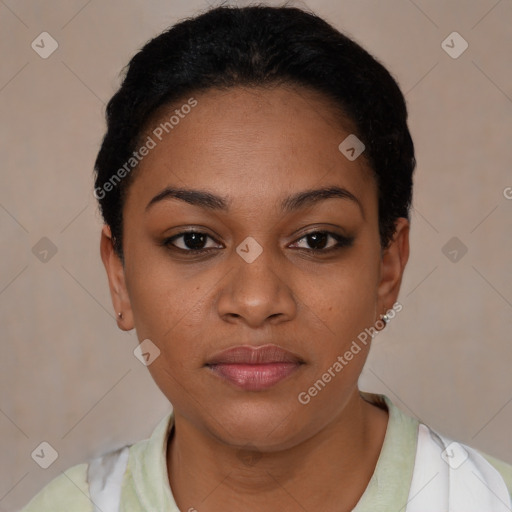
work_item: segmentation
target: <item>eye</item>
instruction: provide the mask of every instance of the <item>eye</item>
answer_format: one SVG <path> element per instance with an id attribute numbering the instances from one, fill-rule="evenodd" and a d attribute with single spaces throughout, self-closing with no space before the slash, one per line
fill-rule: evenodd
<path id="1" fill-rule="evenodd" d="M 313 247 L 312 248 L 304 247 L 298 247 L 308 251 L 315 252 L 321 252 L 325 253 L 345 247 L 353 245 L 354 237 L 346 237 L 333 232 L 323 231 L 315 231 L 309 233 L 301 238 L 293 244 L 297 244 L 303 241 Z M 328 245 L 329 238 L 334 239 L 334 244 Z"/>
<path id="2" fill-rule="evenodd" d="M 161 244 L 169 247 L 178 249 L 185 252 L 197 253 L 206 252 L 216 247 L 215 245 L 208 247 L 204 245 L 208 239 L 213 240 L 213 238 L 206 233 L 198 231 L 185 231 L 164 240 Z M 183 239 L 178 243 L 174 242 L 180 239 Z"/>
<path id="3" fill-rule="evenodd" d="M 292 244 L 292 247 L 303 242 L 313 247 L 299 247 L 297 248 L 312 252 L 325 253 L 351 246 L 355 237 L 346 237 L 333 232 L 323 231 L 315 231 L 307 234 Z M 205 245 L 208 239 L 214 241 L 207 233 L 199 231 L 185 231 L 163 240 L 162 244 L 170 249 L 175 249 L 182 252 L 186 252 L 194 254 L 206 253 L 215 248 L 223 248 L 215 244 L 209 246 Z M 329 247 L 328 243 L 329 239 L 335 241 Z"/>

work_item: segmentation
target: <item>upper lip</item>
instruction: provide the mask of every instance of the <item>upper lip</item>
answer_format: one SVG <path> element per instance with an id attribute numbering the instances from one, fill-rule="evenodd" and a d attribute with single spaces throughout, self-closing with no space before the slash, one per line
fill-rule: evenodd
<path id="1" fill-rule="evenodd" d="M 258 347 L 247 345 L 243 345 L 235 346 L 217 353 L 213 357 L 207 361 L 206 365 L 223 364 L 257 364 L 280 363 L 304 363 L 304 361 L 297 355 L 274 344 L 267 344 Z"/>

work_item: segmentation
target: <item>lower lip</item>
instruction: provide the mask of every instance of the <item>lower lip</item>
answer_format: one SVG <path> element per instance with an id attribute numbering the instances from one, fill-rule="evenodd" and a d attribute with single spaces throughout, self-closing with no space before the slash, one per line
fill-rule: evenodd
<path id="1" fill-rule="evenodd" d="M 276 384 L 296 371 L 302 365 L 298 363 L 278 363 L 256 364 L 233 364 L 214 364 L 209 367 L 214 373 L 226 379 L 237 386 L 245 390 L 254 391 L 266 389 Z"/>

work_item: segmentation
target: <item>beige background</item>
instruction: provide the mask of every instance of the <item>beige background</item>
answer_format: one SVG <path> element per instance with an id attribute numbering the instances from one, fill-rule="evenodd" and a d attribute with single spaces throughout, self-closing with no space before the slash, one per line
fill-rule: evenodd
<path id="1" fill-rule="evenodd" d="M 73 0 L 46 2 L 6 0 L 0 2 L 0 40 L 2 60 L 0 71 L 1 164 L 0 215 L 2 258 L 0 284 L 1 357 L 0 362 L 0 511 L 16 510 L 61 471 L 115 446 L 147 437 L 170 406 L 133 353 L 137 343 L 135 334 L 118 331 L 98 250 L 101 222 L 92 193 L 92 167 L 104 130 L 103 106 L 119 85 L 118 73 L 139 46 L 176 21 L 208 6 L 204 1 Z M 512 71 L 509 59 L 512 52 L 512 2 L 508 0 L 415 0 L 309 0 L 309 7 L 362 44 L 391 70 L 406 95 L 418 160 L 412 228 L 412 250 L 400 297 L 404 309 L 376 339 L 360 383 L 362 389 L 385 393 L 400 407 L 448 435 L 512 463 L 512 382 L 510 369 L 512 358 L 512 199 L 512 172 Z M 32 460 L 31 453 L 44 440 L 58 450 L 58 459 L 45 471 Z M 42 59 L 30 46 L 42 31 L 48 31 L 60 46 L 48 59 Z M 458 59 L 451 58 L 440 45 L 455 30 L 470 44 Z M 58 252 L 44 264 L 31 251 L 43 236 L 51 240 Z M 467 253 L 455 263 L 441 250 L 454 235 L 467 247 Z"/>

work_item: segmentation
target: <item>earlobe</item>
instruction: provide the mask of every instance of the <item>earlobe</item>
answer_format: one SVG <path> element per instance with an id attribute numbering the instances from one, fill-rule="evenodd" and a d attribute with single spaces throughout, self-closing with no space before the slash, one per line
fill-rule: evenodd
<path id="1" fill-rule="evenodd" d="M 106 269 L 112 301 L 116 314 L 116 318 L 119 328 L 123 330 L 128 331 L 134 328 L 133 317 L 128 293 L 125 280 L 125 274 L 123 264 L 114 249 L 110 227 L 105 224 L 102 229 L 100 245 L 100 252 L 103 263 Z"/>
<path id="2" fill-rule="evenodd" d="M 396 229 L 392 240 L 386 249 L 382 250 L 380 280 L 378 288 L 377 307 L 377 313 L 379 317 L 384 314 L 390 309 L 397 300 L 403 275 L 409 256 L 409 234 L 410 226 L 409 222 L 406 218 L 400 217 L 395 223 Z"/>

